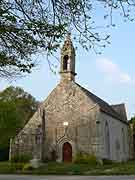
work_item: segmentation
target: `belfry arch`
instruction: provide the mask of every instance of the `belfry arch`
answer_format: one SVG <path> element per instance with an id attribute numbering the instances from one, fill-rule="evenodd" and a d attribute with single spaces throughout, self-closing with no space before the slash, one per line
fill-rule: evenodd
<path id="1" fill-rule="evenodd" d="M 67 55 L 66 54 L 63 58 L 63 70 L 68 70 L 68 66 L 69 56 Z"/>

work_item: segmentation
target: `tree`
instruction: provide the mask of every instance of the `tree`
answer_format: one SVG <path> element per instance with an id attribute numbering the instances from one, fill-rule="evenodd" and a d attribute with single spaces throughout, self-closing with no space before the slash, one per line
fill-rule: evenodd
<path id="1" fill-rule="evenodd" d="M 38 106 L 39 103 L 36 101 L 34 97 L 33 97 L 22 89 L 23 88 L 15 87 L 17 88 L 10 86 L 2 92 L 0 94 L 0 138 L 0 145 L 6 145 L 6 147 L 8 143 L 10 138 L 16 135 L 19 131 L 27 122 L 36 110 Z"/>
<path id="2" fill-rule="evenodd" d="M 18 76 L 23 72 L 23 73 L 27 72 L 30 73 L 31 69 L 36 65 L 36 61 L 33 62 L 32 55 L 43 51 L 49 54 L 53 54 L 57 49 L 63 38 L 68 31 L 72 31 L 77 41 L 87 50 L 92 48 L 96 51 L 96 47 L 105 47 L 106 43 L 110 43 L 108 41 L 109 35 L 103 36 L 101 35 L 96 27 L 96 23 L 93 17 L 93 10 L 95 6 L 101 5 L 105 8 L 103 16 L 104 16 L 104 19 L 110 17 L 110 25 L 114 26 L 112 19 L 112 14 L 114 10 L 118 10 L 123 17 L 132 21 L 134 19 L 130 16 L 134 10 L 135 4 L 135 0 L 98 0 L 94 1 L 88 0 L 26 0 L 1 0 L 0 3 L 0 76 L 7 78 L 11 77 Z"/>
<path id="3" fill-rule="evenodd" d="M 135 116 L 132 116 L 130 120 L 129 121 L 129 126 L 132 126 L 132 130 L 133 132 L 131 133 L 135 134 Z"/>
<path id="4" fill-rule="evenodd" d="M 3 146 L 7 146 L 8 143 L 10 138 L 16 134 L 16 130 L 21 127 L 22 123 L 21 121 L 21 117 L 19 113 L 18 114 L 14 103 L 10 102 L 11 103 L 7 102 L 2 102 L 0 99 L 0 138 L 1 136 L 0 143 L 0 147 L 2 144 L 2 148 Z"/>
<path id="5" fill-rule="evenodd" d="M 132 116 L 130 120 L 129 119 L 129 123 L 135 123 L 135 116 Z"/>

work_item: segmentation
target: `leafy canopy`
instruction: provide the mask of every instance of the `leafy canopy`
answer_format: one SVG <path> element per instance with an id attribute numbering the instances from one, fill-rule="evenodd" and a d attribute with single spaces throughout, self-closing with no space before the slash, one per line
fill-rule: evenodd
<path id="1" fill-rule="evenodd" d="M 19 131 L 27 122 L 36 110 L 38 106 L 39 103 L 35 100 L 35 98 L 26 92 L 21 88 L 17 87 L 14 87 L 10 86 L 2 92 L 0 94 L 0 138 L 0 146 L 7 145 L 8 142 L 10 138 L 16 135 Z"/>
<path id="2" fill-rule="evenodd" d="M 21 117 L 19 113 L 17 111 L 15 104 L 11 102 L 10 103 L 8 102 L 4 102 L 0 100 L 0 138 L 1 136 L 0 143 L 0 147 L 7 146 L 8 143 L 10 138 L 14 136 L 16 134 L 16 130 L 21 127 L 22 122 L 21 121 Z"/>
<path id="3" fill-rule="evenodd" d="M 135 0 L 1 0 L 0 3 L 0 76 L 6 78 L 10 78 L 18 76 L 25 72 L 30 73 L 32 68 L 36 65 L 36 61 L 33 60 L 32 55 L 43 51 L 49 54 L 53 54 L 57 49 L 63 38 L 68 31 L 72 31 L 73 36 L 75 37 L 77 42 L 81 43 L 81 44 L 86 50 L 93 48 L 95 51 L 97 47 L 105 47 L 106 43 L 110 43 L 108 41 L 109 35 L 102 36 L 102 35 L 98 29 L 94 15 L 96 7 L 101 6 L 104 8 L 104 13 L 103 15 L 104 19 L 110 18 L 110 25 L 114 25 L 112 21 L 112 17 L 113 11 L 118 10 L 121 15 L 128 19 L 132 21 L 133 19 L 131 15 L 135 16 L 134 15 Z"/>

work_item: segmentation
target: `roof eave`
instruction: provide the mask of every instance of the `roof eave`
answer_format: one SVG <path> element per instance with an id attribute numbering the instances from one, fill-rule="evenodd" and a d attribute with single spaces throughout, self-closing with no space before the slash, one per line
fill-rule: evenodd
<path id="1" fill-rule="evenodd" d="M 113 115 L 108 112 L 107 113 L 104 109 L 100 108 L 100 112 L 101 111 L 106 114 L 118 120 L 127 125 L 128 125 L 128 122 L 125 121 L 120 118 L 117 117 Z"/>

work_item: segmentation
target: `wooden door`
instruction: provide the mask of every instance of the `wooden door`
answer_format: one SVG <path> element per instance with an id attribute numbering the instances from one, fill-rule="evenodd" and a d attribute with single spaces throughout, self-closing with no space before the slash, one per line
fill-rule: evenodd
<path id="1" fill-rule="evenodd" d="M 72 145 L 71 147 L 70 143 L 67 142 L 63 144 L 63 162 L 72 162 Z"/>

